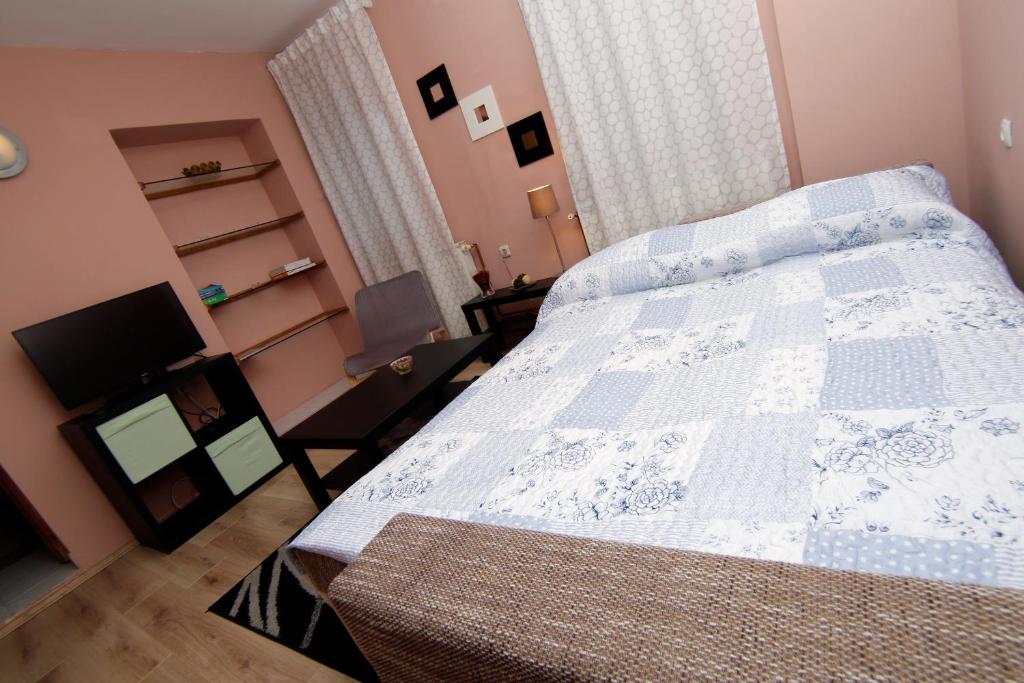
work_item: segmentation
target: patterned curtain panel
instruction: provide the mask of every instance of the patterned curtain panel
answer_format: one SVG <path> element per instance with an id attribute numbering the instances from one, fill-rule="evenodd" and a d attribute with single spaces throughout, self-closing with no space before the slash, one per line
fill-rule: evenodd
<path id="1" fill-rule="evenodd" d="M 581 221 L 592 252 L 626 238 L 691 217 L 770 197 L 788 189 L 789 180 L 780 127 L 755 0 L 519 0 L 535 50 L 555 121 Z"/>
<path id="2" fill-rule="evenodd" d="M 268 65 L 294 116 L 351 253 L 366 284 L 372 284 L 412 270 L 422 271 L 431 287 L 443 319 L 453 337 L 469 334 L 459 305 L 477 293 L 461 265 L 446 220 L 412 132 L 374 30 L 360 0 L 343 0 L 272 60 Z"/>

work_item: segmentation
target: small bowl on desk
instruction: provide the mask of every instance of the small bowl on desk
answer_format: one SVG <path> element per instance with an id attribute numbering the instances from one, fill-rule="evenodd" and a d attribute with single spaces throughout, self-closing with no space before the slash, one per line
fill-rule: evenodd
<path id="1" fill-rule="evenodd" d="M 410 373 L 413 368 L 413 364 L 414 358 L 410 355 L 406 355 L 392 361 L 389 365 L 393 371 L 400 375 L 404 375 Z"/>

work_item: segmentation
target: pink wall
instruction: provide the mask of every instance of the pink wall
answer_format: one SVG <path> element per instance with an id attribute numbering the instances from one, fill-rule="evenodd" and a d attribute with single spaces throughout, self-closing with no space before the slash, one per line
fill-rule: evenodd
<path id="1" fill-rule="evenodd" d="M 213 353 L 227 350 L 224 340 L 196 296 L 190 278 L 172 250 L 156 216 L 137 188 L 132 173 L 110 135 L 109 130 L 181 122 L 261 118 L 319 243 L 348 300 L 361 283 L 294 123 L 265 66 L 266 55 L 187 54 L 0 48 L 0 83 L 5 84 L 0 125 L 17 133 L 30 153 L 27 170 L 18 177 L 1 181 L 0 284 L 5 294 L 0 313 L 0 378 L 0 419 L 4 440 L 0 461 L 70 549 L 75 563 L 84 568 L 109 555 L 132 536 L 55 428 L 70 417 L 51 394 L 7 331 L 166 279 L 172 283 Z M 349 320 L 346 346 L 358 344 L 358 334 Z"/>
<path id="2" fill-rule="evenodd" d="M 575 208 L 532 45 L 516 0 L 493 0 L 467 3 L 460 0 L 377 0 L 368 11 L 377 33 L 416 138 L 455 239 L 478 242 L 495 285 L 511 284 L 497 251 L 500 244 L 509 244 L 513 255 L 507 262 L 513 274 L 525 271 L 538 278 L 555 274 L 560 266 L 544 220 L 533 220 L 525 194 L 528 189 L 551 182 L 562 210 L 551 218 L 568 266 L 587 254 L 579 224 L 565 219 Z M 556 153 L 520 169 L 504 129 L 472 143 L 458 107 L 430 121 L 415 83 L 418 78 L 441 63 L 445 64 L 457 95 L 460 99 L 492 84 L 505 125 L 542 110 Z"/>
<path id="3" fill-rule="evenodd" d="M 967 164 L 964 137 L 963 83 L 961 73 L 956 0 L 773 0 L 804 182 L 810 183 L 869 171 L 921 159 L 931 160 L 949 178 L 955 201 L 963 208 L 968 208 Z"/>
<path id="4" fill-rule="evenodd" d="M 959 7 L 961 49 L 963 62 L 964 96 L 968 172 L 970 185 L 972 215 L 990 234 L 1002 252 L 1018 284 L 1024 286 L 1024 156 L 1021 151 L 1024 141 L 1024 46 L 1019 33 L 1024 26 L 1024 3 L 1019 0 L 960 0 Z M 1015 147 L 1007 150 L 999 140 L 998 129 L 1001 118 L 1010 118 L 1015 126 Z"/>
<path id="5" fill-rule="evenodd" d="M 805 184 L 799 153 L 799 148 L 796 136 L 791 99 L 789 93 L 788 79 L 783 61 L 774 0 L 757 0 L 759 19 L 773 87 L 790 177 L 790 186 L 795 189 Z"/>

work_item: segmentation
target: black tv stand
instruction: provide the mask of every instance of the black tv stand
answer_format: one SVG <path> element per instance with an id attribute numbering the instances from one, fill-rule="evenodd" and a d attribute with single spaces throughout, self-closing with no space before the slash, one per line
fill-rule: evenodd
<path id="1" fill-rule="evenodd" d="M 139 377 L 138 384 L 141 386 L 147 386 L 158 379 L 162 375 L 166 374 L 166 372 L 153 371 L 145 373 Z"/>
<path id="2" fill-rule="evenodd" d="M 168 552 L 172 551 L 249 494 L 286 465 L 277 436 L 236 362 L 229 353 L 203 358 L 189 365 L 156 375 L 147 383 L 115 398 L 97 410 L 65 422 L 59 429 L 142 544 Z M 172 422 L 176 413 L 195 445 L 143 477 L 133 476 L 123 454 L 116 454 L 117 446 L 102 434 L 105 426 L 133 411 L 138 411 L 155 402 L 166 405 L 163 395 L 173 404 L 173 411 L 165 407 L 160 418 Z M 204 378 L 222 408 L 220 417 L 204 425 L 191 427 L 181 409 L 170 400 L 177 390 L 200 377 Z M 263 460 L 256 461 L 256 469 L 248 472 L 250 454 L 245 454 L 246 463 L 227 463 L 210 454 L 224 443 L 225 437 L 247 431 L 261 440 Z M 176 500 L 171 489 L 185 480 L 189 483 L 189 497 L 184 506 Z M 130 429 L 144 429 L 132 421 Z M 159 450 L 160 443 L 154 442 L 153 450 Z M 238 490 L 240 480 L 245 484 L 243 489 Z M 270 452 L 276 450 L 277 462 Z"/>

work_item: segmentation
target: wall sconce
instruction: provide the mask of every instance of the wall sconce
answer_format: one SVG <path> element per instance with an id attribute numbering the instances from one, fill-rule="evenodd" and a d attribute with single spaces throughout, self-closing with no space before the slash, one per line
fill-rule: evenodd
<path id="1" fill-rule="evenodd" d="M 14 134 L 0 127 L 0 178 L 12 177 L 23 171 L 27 164 L 27 154 L 22 144 Z"/>

